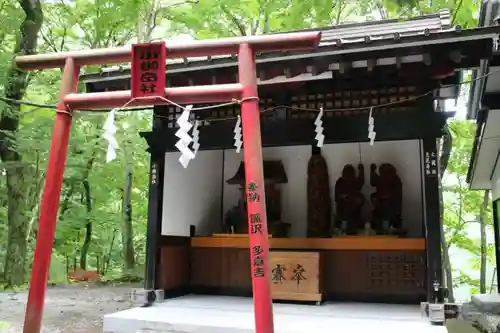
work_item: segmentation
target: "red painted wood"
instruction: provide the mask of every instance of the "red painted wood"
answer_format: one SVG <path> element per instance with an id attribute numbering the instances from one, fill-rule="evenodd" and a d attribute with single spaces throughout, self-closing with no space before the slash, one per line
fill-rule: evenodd
<path id="1" fill-rule="evenodd" d="M 251 265 L 255 320 L 255 327 L 256 333 L 274 333 L 274 325 L 270 283 L 271 283 L 269 263 L 269 247 L 264 185 L 260 117 L 259 105 L 256 78 L 254 52 L 249 44 L 241 44 L 238 57 L 239 67 L 239 78 L 243 88 L 241 110 L 243 137 L 243 145 L 247 198 L 247 208 L 249 228 L 250 261 Z"/>
<path id="2" fill-rule="evenodd" d="M 48 280 L 48 275 L 53 246 L 59 204 L 68 147 L 72 118 L 71 111 L 64 102 L 64 96 L 71 91 L 76 91 L 78 86 L 79 70 L 75 65 L 73 59 L 69 58 L 66 62 L 60 87 L 58 110 L 54 124 L 52 140 L 46 174 L 45 184 L 40 209 L 40 214 L 37 238 L 35 248 L 24 324 L 23 333 L 40 333 L 43 314 L 45 294 Z"/>
<path id="3" fill-rule="evenodd" d="M 209 40 L 201 40 L 167 45 L 167 57 L 172 59 L 190 57 L 202 57 L 218 55 L 222 55 L 237 54 L 239 45 L 243 43 L 248 43 L 253 48 L 254 52 L 264 52 L 302 50 L 310 50 L 316 48 L 319 44 L 321 37 L 321 32 L 315 31 L 309 32 L 299 32 L 282 34 L 251 36 L 229 38 Z M 66 58 L 73 58 L 78 66 L 121 63 L 127 63 L 131 61 L 131 46 L 124 46 L 126 47 L 73 51 L 49 54 L 43 54 L 20 56 L 15 58 L 17 66 L 22 69 L 27 70 L 59 68 L 63 68 Z"/>
<path id="4" fill-rule="evenodd" d="M 145 43 L 132 45 L 131 66 L 131 98 L 139 98 L 157 96 L 164 96 L 165 92 L 166 78 L 165 79 L 167 53 L 165 43 L 165 41 L 143 44 Z"/>

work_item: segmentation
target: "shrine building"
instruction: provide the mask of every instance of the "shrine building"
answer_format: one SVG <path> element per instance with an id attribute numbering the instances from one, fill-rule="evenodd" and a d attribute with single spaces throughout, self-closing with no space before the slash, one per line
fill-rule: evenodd
<path id="1" fill-rule="evenodd" d="M 494 70 L 500 27 L 494 26 L 466 29 L 452 25 L 449 10 L 408 20 L 375 21 L 314 29 L 323 33 L 317 50 L 306 52 L 275 52 L 256 55 L 261 124 L 267 228 L 269 232 L 271 294 L 274 301 L 311 302 L 322 305 L 328 302 L 376 302 L 398 304 L 416 304 L 427 301 L 442 302 L 445 294 L 442 278 L 439 185 L 440 140 L 445 132 L 447 121 L 454 113 L 444 111 L 444 101 L 458 99 L 463 70 L 474 69 L 478 75 Z M 199 150 L 186 169 L 179 162 L 180 153 L 176 147 L 177 119 L 183 110 L 173 105 L 155 105 L 151 131 L 142 133 L 151 153 L 145 287 L 149 290 L 160 290 L 166 299 L 187 295 L 252 296 L 252 275 L 259 274 L 258 267 L 251 267 L 248 232 L 257 232 L 261 222 L 258 214 L 246 216 L 247 200 L 259 200 L 245 184 L 243 153 L 235 149 L 235 131 L 238 127 L 239 104 L 191 113 L 199 123 Z M 236 56 L 188 59 L 167 62 L 166 78 L 168 87 L 176 87 L 237 82 L 238 66 Z M 472 184 L 476 189 L 490 186 L 489 178 L 500 146 L 500 139 L 494 139 L 498 126 L 487 125 L 487 121 L 495 121 L 494 101 L 482 119 L 484 130 L 480 132 Z M 130 89 L 130 68 L 123 66 L 101 69 L 100 73 L 81 75 L 88 93 Z M 494 94 L 496 75 L 475 83 L 480 94 L 474 97 L 484 108 L 489 93 Z M 105 330 L 118 316 L 105 317 Z M 324 136 L 323 144 L 318 144 L 318 133 Z"/>

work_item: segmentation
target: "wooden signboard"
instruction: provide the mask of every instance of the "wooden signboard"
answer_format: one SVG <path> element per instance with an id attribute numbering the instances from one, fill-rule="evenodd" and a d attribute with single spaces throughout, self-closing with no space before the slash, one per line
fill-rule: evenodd
<path id="1" fill-rule="evenodd" d="M 157 42 L 134 44 L 132 47 L 131 74 L 131 97 L 136 98 L 156 96 L 164 96 L 165 94 L 166 79 L 165 75 L 166 69 L 166 46 L 164 41 Z"/>
<path id="2" fill-rule="evenodd" d="M 271 293 L 273 299 L 282 300 L 311 301 L 321 302 L 323 298 L 321 287 L 321 277 L 320 252 L 276 252 L 274 251 L 270 253 L 271 279 Z"/>

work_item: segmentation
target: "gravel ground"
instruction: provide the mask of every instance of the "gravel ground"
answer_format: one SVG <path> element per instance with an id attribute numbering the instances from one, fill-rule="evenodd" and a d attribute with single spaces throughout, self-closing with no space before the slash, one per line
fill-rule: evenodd
<path id="1" fill-rule="evenodd" d="M 134 288 L 140 288 L 140 286 L 132 285 L 108 286 L 89 286 L 81 284 L 49 288 L 46 295 L 42 332 L 47 333 L 102 333 L 102 321 L 103 315 L 139 305 L 137 301 L 133 301 L 129 295 Z M 0 293 L 0 333 L 13 333 L 22 332 L 22 328 L 27 298 L 27 292 L 11 293 Z"/>

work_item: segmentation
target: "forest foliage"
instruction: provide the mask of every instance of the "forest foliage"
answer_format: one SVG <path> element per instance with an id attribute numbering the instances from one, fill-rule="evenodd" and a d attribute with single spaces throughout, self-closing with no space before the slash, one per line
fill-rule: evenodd
<path id="1" fill-rule="evenodd" d="M 17 72 L 11 61 L 15 53 L 50 52 L 118 46 L 135 42 L 169 38 L 182 35 L 197 39 L 256 34 L 326 26 L 369 19 L 392 18 L 404 19 L 448 8 L 452 11 L 453 23 L 472 28 L 477 24 L 479 5 L 478 0 L 438 0 L 430 1 L 408 0 L 243 0 L 239 1 L 223 0 L 56 0 L 52 1 L 30 0 L 0 0 L 0 88 L 0 96 L 47 105 L 55 105 L 61 70 L 46 70 L 25 74 Z M 57 283 L 65 282 L 68 268 L 100 269 L 110 278 L 122 275 L 143 275 L 147 210 L 149 158 L 145 143 L 136 133 L 150 128 L 151 111 L 120 113 L 117 120 L 120 148 L 117 161 L 108 164 L 104 163 L 107 144 L 101 137 L 105 115 L 97 113 L 76 114 L 74 118 L 52 258 L 50 279 Z M 40 198 L 44 180 L 55 108 L 13 103 L 8 101 L 0 104 L 0 273 L 1 280 L 11 286 L 22 285 L 28 280 L 37 230 Z M 453 137 L 453 148 L 443 186 L 445 202 L 444 227 L 449 246 L 460 248 L 480 257 L 482 240 L 468 238 L 468 227 L 479 228 L 484 193 L 469 191 L 465 179 L 473 138 L 474 124 L 454 119 L 450 125 Z M 480 287 L 479 279 L 459 271 L 454 273 L 456 285 L 465 283 Z M 482 218 L 488 224 L 492 221 L 489 205 Z M 487 257 L 490 262 L 494 256 L 492 246 L 488 244 Z M 23 49 L 28 39 L 37 49 Z M 130 217 L 126 212 L 128 197 L 132 208 Z M 90 66 L 83 71 L 94 72 L 99 68 Z M 131 180 L 133 185 L 127 196 L 127 184 Z M 472 263 L 479 269 L 480 261 Z"/>

